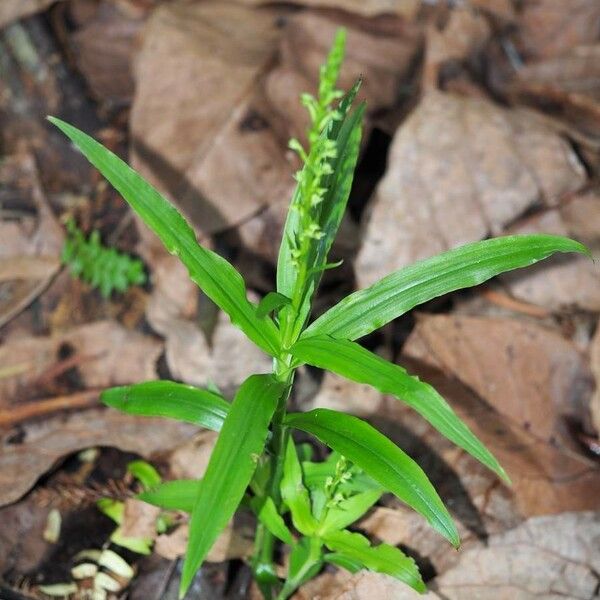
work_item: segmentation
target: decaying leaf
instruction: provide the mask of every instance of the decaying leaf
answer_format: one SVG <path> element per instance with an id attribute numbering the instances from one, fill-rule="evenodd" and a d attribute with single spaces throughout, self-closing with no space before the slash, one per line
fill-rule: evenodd
<path id="1" fill-rule="evenodd" d="M 356 264 L 357 276 L 361 287 L 369 285 L 395 269 L 450 248 L 496 234 L 530 207 L 541 202 L 553 206 L 562 194 L 576 190 L 586 181 L 583 167 L 566 142 L 527 112 L 505 110 L 483 99 L 462 97 L 432 91 L 424 97 L 419 105 L 399 129 L 394 138 L 388 159 L 388 170 L 377 188 L 363 242 Z"/>
<path id="2" fill-rule="evenodd" d="M 10 374 L 0 379 L 0 403 L 5 406 L 13 402 L 23 402 L 35 396 L 36 388 L 43 388 L 54 380 L 54 376 L 62 373 L 66 370 L 61 368 L 61 363 L 70 358 L 76 360 L 72 365 L 77 371 L 80 385 L 86 388 L 98 388 L 137 382 L 156 378 L 156 363 L 162 351 L 162 344 L 155 339 L 137 332 L 128 330 L 115 321 L 98 321 L 50 336 L 13 337 L 0 346 L 0 364 L 11 369 Z"/>
<path id="3" fill-rule="evenodd" d="M 124 451 L 135 452 L 147 458 L 156 451 L 167 451 L 198 430 L 193 426 L 169 420 L 134 417 L 111 410 L 94 409 L 67 416 L 62 416 L 36 423 L 29 423 L 17 431 L 5 431 L 0 441 L 0 505 L 11 503 L 19 498 L 33 486 L 37 479 L 63 457 L 84 448 L 99 446 L 114 446 Z"/>
<path id="4" fill-rule="evenodd" d="M 63 242 L 62 230 L 47 203 L 40 184 L 33 157 L 25 153 L 3 159 L 0 163 L 0 207 L 2 211 L 0 224 L 0 322 L 2 326 L 32 302 L 47 286 L 60 268 L 60 254 Z"/>

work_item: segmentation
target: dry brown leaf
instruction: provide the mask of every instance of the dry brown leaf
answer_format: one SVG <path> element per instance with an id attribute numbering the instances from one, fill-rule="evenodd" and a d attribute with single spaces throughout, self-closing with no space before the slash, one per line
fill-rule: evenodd
<path id="1" fill-rule="evenodd" d="M 420 7 L 420 0 L 312 0 L 294 0 L 290 3 L 309 7 L 335 9 L 358 15 L 369 17 L 380 15 L 391 15 L 398 16 L 410 19 L 416 16 Z M 272 0 L 240 0 L 245 4 L 256 6 L 268 4 L 272 3 Z"/>
<path id="2" fill-rule="evenodd" d="M 238 5 L 215 1 L 196 3 L 178 1 L 159 7 L 150 18 L 145 28 L 142 47 L 135 67 L 136 91 L 131 118 L 134 166 L 173 199 L 202 233 L 218 231 L 247 219 L 271 201 L 289 194 L 292 170 L 267 122 L 257 95 L 259 81 L 275 56 L 279 37 L 278 20 L 280 13 L 269 9 L 256 10 Z"/>
<path id="3" fill-rule="evenodd" d="M 169 450 L 195 432 L 197 428 L 191 425 L 170 420 L 135 417 L 112 410 L 95 409 L 28 424 L 16 431 L 5 432 L 0 441 L 0 505 L 8 504 L 17 500 L 31 488 L 39 477 L 50 469 L 58 461 L 69 454 L 85 448 L 99 446 L 113 446 L 125 451 L 137 453 L 148 458 L 155 452 Z"/>
<path id="4" fill-rule="evenodd" d="M 268 75 L 266 83 L 266 94 L 274 111 L 284 124 L 282 136 L 285 140 L 291 134 L 303 140 L 309 123 L 306 111 L 299 103 L 300 95 L 304 92 L 316 93 L 318 86 L 318 72 L 339 27 L 344 26 L 347 31 L 347 49 L 340 76 L 339 87 L 348 90 L 360 76 L 364 78 L 359 97 L 367 101 L 367 111 L 372 114 L 391 108 L 397 100 L 399 88 L 410 71 L 421 45 L 421 31 L 394 19 L 374 22 L 341 13 L 316 14 L 311 12 L 301 12 L 288 20 L 281 43 L 279 66 Z"/>
<path id="5" fill-rule="evenodd" d="M 124 504 L 123 520 L 121 526 L 121 533 L 124 537 L 139 538 L 154 540 L 157 535 L 156 523 L 161 511 L 160 507 L 154 506 L 134 498 L 127 498 Z"/>
<path id="6" fill-rule="evenodd" d="M 526 0 L 520 15 L 519 23 L 519 43 L 527 57 L 550 57 L 559 55 L 580 45 L 597 42 L 600 25 L 600 4 L 595 0 L 571 0 L 567 2 L 560 0 Z"/>
<path id="7" fill-rule="evenodd" d="M 174 479 L 198 479 L 203 477 L 209 461 L 214 446 L 218 437 L 218 433 L 212 431 L 204 430 L 198 433 L 191 439 L 175 448 L 169 455 L 168 459 L 169 469 L 170 473 Z"/>
<path id="8" fill-rule="evenodd" d="M 596 332 L 590 346 L 590 366 L 595 379 L 595 390 L 590 402 L 591 417 L 593 426 L 598 437 L 600 437 L 600 323 L 597 327 Z"/>
<path id="9" fill-rule="evenodd" d="M 587 257 L 558 255 L 522 271 L 515 271 L 502 275 L 501 279 L 508 287 L 512 295 L 518 299 L 554 310 L 572 306 L 591 311 L 600 311 L 600 270 L 597 264 Z M 552 210 L 535 216 L 509 229 L 506 233 L 515 234 L 526 234 L 543 233 L 567 236 L 571 235 L 577 239 L 581 228 L 574 223 L 575 232 L 569 227 L 558 210 Z M 594 207 L 571 203 L 569 214 L 572 220 L 586 218 L 588 210 L 594 213 Z M 591 215 L 590 226 L 600 219 L 600 204 L 596 198 L 594 205 L 599 214 Z M 578 209 L 583 211 L 581 217 L 576 216 Z M 600 238 L 600 229 L 597 234 Z"/>
<path id="10" fill-rule="evenodd" d="M 440 598 L 432 591 L 425 594 L 418 594 L 407 585 L 389 576 L 367 571 L 360 571 L 354 575 L 342 570 L 333 573 L 327 572 L 308 582 L 293 596 L 291 600 L 432 600 Z"/>
<path id="11" fill-rule="evenodd" d="M 0 327 L 14 317 L 42 293 L 60 268 L 60 255 L 64 238 L 62 230 L 48 205 L 41 187 L 33 157 L 25 153 L 2 159 L 0 166 L 0 205 L 10 206 L 17 213 L 11 216 L 7 210 L 7 218 L 0 221 L 0 263 Z"/>
<path id="12" fill-rule="evenodd" d="M 553 331 L 529 322 L 506 318 L 490 318 L 459 315 L 422 315 L 402 352 L 408 356 L 439 368 L 455 377 L 475 391 L 497 411 L 539 439 L 548 442 L 559 442 L 568 447 L 572 445 L 565 429 L 565 419 L 589 422 L 588 403 L 591 390 L 591 375 L 583 357 L 573 344 Z"/>
<path id="13" fill-rule="evenodd" d="M 105 1 L 95 6 L 93 16 L 88 17 L 85 23 L 69 36 L 73 56 L 94 97 L 100 100 L 115 103 L 126 103 L 132 99 L 134 91 L 132 64 L 136 48 L 136 40 L 143 22 L 141 16 L 132 16 L 115 3 Z"/>
<path id="14" fill-rule="evenodd" d="M 56 0 L 3 0 L 0 3 L 0 28 L 4 27 L 13 21 L 23 18 L 44 10 Z"/>
<path id="15" fill-rule="evenodd" d="M 376 598 L 400 600 L 436 599 L 459 600 L 558 600 L 564 598 L 576 600 L 591 600 L 596 597 L 600 579 L 598 572 L 600 552 L 600 517 L 599 513 L 585 512 L 533 518 L 516 528 L 490 537 L 487 547 L 458 552 L 459 562 L 456 566 L 436 577 L 428 584 L 430 591 L 422 596 L 391 577 L 374 573 L 362 572 L 352 575 L 346 573 L 326 574 L 309 583 L 294 596 L 295 600 L 372 600 Z"/>
<path id="16" fill-rule="evenodd" d="M 35 393 L 35 389 L 53 378 L 51 374 L 53 369 L 68 357 L 78 357 L 76 368 L 82 385 L 87 388 L 95 388 L 126 384 L 156 378 L 156 363 L 162 351 L 162 344 L 154 338 L 126 329 L 114 321 L 100 321 L 72 329 L 64 333 L 47 336 L 19 337 L 15 336 L 0 346 L 0 364 L 12 373 L 0 379 L 0 399 L 5 406 L 12 402 L 28 400 Z"/>
<path id="17" fill-rule="evenodd" d="M 501 232 L 503 227 L 541 200 L 552 205 L 564 194 L 578 189 L 585 181 L 585 171 L 570 146 L 547 126 L 533 118 L 530 112 L 505 110 L 485 100 L 432 92 L 424 97 L 420 104 L 399 129 L 394 138 L 388 159 L 388 170 L 377 188 L 363 242 L 356 264 L 357 277 L 361 287 L 368 285 L 396 269 L 453 247 Z"/>
<path id="18" fill-rule="evenodd" d="M 433 26 L 428 28 L 427 33 L 423 87 L 433 89 L 437 88 L 440 67 L 447 61 L 463 61 L 478 54 L 483 48 L 492 33 L 490 26 L 485 18 L 468 6 L 451 10 L 447 24 L 441 32 Z"/>
<path id="19" fill-rule="evenodd" d="M 565 203 L 560 207 L 561 216 L 570 235 L 585 244 L 594 252 L 600 252 L 600 193 L 597 189 L 587 193 L 576 196 Z"/>
<path id="20" fill-rule="evenodd" d="M 431 589 L 439 592 L 440 597 L 450 600 L 469 598 L 480 600 L 531 600 L 535 599 L 556 600 L 567 598 L 575 600 L 591 600 L 596 597 L 600 583 L 600 513 L 585 512 L 533 518 L 512 530 L 489 537 L 487 548 L 461 552 L 459 564 L 435 579 Z"/>
<path id="21" fill-rule="evenodd" d="M 303 407 L 303 410 L 310 410 L 314 408 L 325 408 L 347 412 L 357 415 L 368 415 L 377 413 L 379 407 L 382 401 L 382 395 L 371 386 L 350 381 L 331 372 L 325 372 L 321 386 L 317 394 L 311 401 L 310 405 Z"/>
<path id="22" fill-rule="evenodd" d="M 581 428 L 581 418 L 587 418 L 589 386 L 587 368 L 573 346 L 558 336 L 535 326 L 524 325 L 522 331 L 516 326 L 500 327 L 506 319 L 482 319 L 474 317 L 431 316 L 435 323 L 427 325 L 427 320 L 421 320 L 405 348 L 407 355 L 418 356 L 422 362 L 412 364 L 411 371 L 421 376 L 435 387 L 483 442 L 490 448 L 507 471 L 513 482 L 511 490 L 519 514 L 526 516 L 558 513 L 567 510 L 588 510 L 596 507 L 600 486 L 600 469 L 593 461 L 579 453 L 578 448 L 567 433 L 566 417 L 570 413 Z M 449 379 L 437 371 L 423 366 L 424 362 L 445 368 L 481 394 L 484 402 L 455 379 Z M 570 378 L 574 388 L 568 389 L 564 378 Z M 521 398 L 522 406 L 514 402 L 513 393 Z M 436 335 L 434 348 L 426 341 Z M 453 327 L 454 322 L 462 323 L 460 329 Z M 469 332 L 482 336 L 476 340 Z M 457 460 L 456 456 L 448 462 L 453 465 Z M 513 343 L 509 338 L 512 333 L 516 338 Z M 428 328 L 426 334 L 421 336 L 424 327 Z"/>
<path id="23" fill-rule="evenodd" d="M 563 54 L 540 61 L 529 63 L 517 71 L 514 80 L 510 82 L 507 90 L 508 96 L 518 102 L 524 102 L 567 121 L 583 135 L 597 140 L 600 136 L 600 44 L 575 47 Z"/>
<path id="24" fill-rule="evenodd" d="M 253 545 L 252 538 L 253 533 L 251 529 L 240 529 L 229 524 L 222 532 L 213 545 L 206 558 L 207 562 L 222 562 L 226 560 L 246 558 L 252 554 Z M 165 558 L 173 560 L 184 555 L 186 551 L 189 534 L 188 524 L 184 524 L 171 533 L 158 536 L 154 547 L 154 551 Z"/>

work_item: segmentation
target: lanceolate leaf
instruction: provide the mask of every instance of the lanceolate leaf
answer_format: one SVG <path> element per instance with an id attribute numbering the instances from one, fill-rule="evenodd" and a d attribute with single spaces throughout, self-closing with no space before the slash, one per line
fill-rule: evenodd
<path id="1" fill-rule="evenodd" d="M 242 498 L 255 470 L 257 461 L 264 448 L 270 422 L 283 388 L 271 375 L 253 375 L 242 384 L 233 401 L 212 454 L 195 502 L 190 523 L 190 536 L 181 579 L 180 596 L 183 597 L 216 538 L 232 517 Z"/>
<path id="2" fill-rule="evenodd" d="M 414 560 L 406 555 L 397 548 L 387 544 L 383 544 L 374 547 L 370 545 L 369 540 L 360 534 L 347 531 L 338 531 L 325 536 L 323 540 L 329 549 L 350 560 L 350 567 L 359 562 L 370 570 L 389 575 L 407 584 L 419 592 L 424 592 L 426 588 Z"/>
<path id="3" fill-rule="evenodd" d="M 454 545 L 458 547 L 459 541 L 458 532 L 448 512 L 431 483 L 418 464 L 414 461 L 390 440 L 367 423 L 353 416 L 327 409 L 316 409 L 306 413 L 291 413 L 286 418 L 286 423 L 290 426 L 308 432 L 361 468 L 371 477 L 427 519 L 431 525 Z"/>
<path id="4" fill-rule="evenodd" d="M 92 138 L 67 123 L 50 116 L 50 121 L 60 129 L 81 151 L 86 157 L 108 180 L 160 239 L 169 252 L 178 256 L 189 272 L 191 279 L 207 294 L 256 345 L 271 355 L 277 355 L 279 346 L 278 334 L 274 323 L 269 319 L 261 319 L 256 316 L 256 307 L 247 300 L 245 284 L 241 276 L 233 266 L 222 257 L 198 244 L 193 230 L 179 212 L 152 186 L 123 161 Z"/>
<path id="5" fill-rule="evenodd" d="M 230 407 L 229 403 L 221 396 L 213 392 L 191 386 L 170 381 L 151 381 L 134 385 L 111 388 L 102 392 L 100 397 L 103 403 L 126 413 L 131 414 L 154 417 L 165 417 L 187 422 L 219 432 Z"/>
<path id="6" fill-rule="evenodd" d="M 416 263 L 392 273 L 366 289 L 360 290 L 348 296 L 320 317 L 305 330 L 303 337 L 326 334 L 336 338 L 354 340 L 368 334 L 424 302 L 453 291 L 477 285 L 501 273 L 534 264 L 556 252 L 590 253 L 581 243 L 563 237 L 543 235 L 523 235 L 502 237 L 469 244 Z"/>
<path id="7" fill-rule="evenodd" d="M 506 473 L 495 458 L 460 419 L 448 404 L 433 387 L 411 376 L 401 367 L 391 363 L 353 342 L 346 340 L 337 340 L 327 336 L 315 336 L 300 340 L 294 345 L 291 351 L 294 356 L 311 365 L 330 370 L 351 380 L 373 386 L 384 394 L 394 395 L 416 410 L 446 437 L 469 453 L 504 479 L 508 480 Z"/>
<path id="8" fill-rule="evenodd" d="M 194 505 L 195 500 L 198 495 L 201 483 L 201 480 L 175 480 L 162 483 L 154 487 L 139 494 L 138 499 L 153 505 L 169 510 L 178 510 L 191 513 Z"/>
<path id="9" fill-rule="evenodd" d="M 269 496 L 263 499 L 257 496 L 252 499 L 250 505 L 258 518 L 273 535 L 285 543 L 292 545 L 294 542 L 291 532 L 286 525 L 284 520 L 277 510 L 273 499 Z"/>

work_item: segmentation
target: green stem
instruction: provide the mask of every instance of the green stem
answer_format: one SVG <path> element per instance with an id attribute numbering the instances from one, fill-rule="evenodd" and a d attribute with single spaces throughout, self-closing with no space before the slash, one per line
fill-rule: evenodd
<path id="1" fill-rule="evenodd" d="M 270 478 L 267 488 L 267 496 L 272 498 L 277 508 L 280 509 L 281 499 L 280 485 L 285 457 L 285 450 L 289 434 L 284 424 L 288 401 L 294 376 L 294 370 L 290 368 L 291 362 L 291 356 L 287 354 L 284 358 L 275 360 L 273 373 L 276 379 L 285 384 L 285 389 L 280 398 L 272 420 L 272 434 L 268 449 L 272 466 Z M 260 521 L 257 525 L 254 556 L 252 561 L 255 577 L 266 600 L 270 600 L 272 596 L 272 586 L 277 580 L 273 557 L 275 546 L 275 538 Z"/>

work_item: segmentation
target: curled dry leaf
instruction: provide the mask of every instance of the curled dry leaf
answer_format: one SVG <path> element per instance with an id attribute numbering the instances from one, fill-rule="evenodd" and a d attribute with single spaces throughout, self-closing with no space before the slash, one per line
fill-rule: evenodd
<path id="1" fill-rule="evenodd" d="M 97 446 L 113 446 L 125 451 L 137 453 L 147 458 L 155 452 L 169 450 L 196 431 L 196 427 L 170 420 L 135 417 L 110 410 L 94 409 L 67 416 L 62 416 L 36 423 L 29 423 L 17 431 L 5 431 L 0 441 L 0 505 L 8 504 L 17 500 L 31 488 L 39 477 L 50 469 L 58 461 L 69 454 L 85 448 Z"/>
<path id="2" fill-rule="evenodd" d="M 498 233 L 526 210 L 542 201 L 548 205 L 554 205 L 561 195 L 578 189 L 585 181 L 585 171 L 569 145 L 549 128 L 527 112 L 505 110 L 484 99 L 464 98 L 449 94 L 429 92 L 394 136 L 388 162 L 388 170 L 377 188 L 363 242 L 356 264 L 357 277 L 361 287 L 371 284 L 391 271 L 456 246 Z"/>
<path id="3" fill-rule="evenodd" d="M 489 319 L 440 315 L 421 320 L 405 347 L 406 356 L 419 357 L 411 369 L 433 385 L 449 402 L 460 416 L 495 455 L 507 471 L 513 482 L 512 491 L 518 512 L 524 516 L 550 514 L 570 510 L 587 510 L 597 507 L 597 498 L 600 493 L 600 470 L 596 463 L 579 452 L 579 448 L 566 431 L 570 415 L 577 426 L 588 425 L 590 387 L 589 370 L 573 346 L 558 336 L 537 326 L 505 323 L 507 319 Z M 445 369 L 477 392 L 480 398 L 455 379 L 449 379 L 436 370 L 424 367 L 425 362 Z M 493 355 L 493 364 L 487 359 Z M 455 370 L 460 361 L 460 371 Z"/>
<path id="4" fill-rule="evenodd" d="M 502 281 L 507 285 L 512 295 L 521 300 L 555 310 L 570 306 L 592 311 L 600 311 L 600 271 L 595 263 L 587 257 L 562 255 L 553 257 L 522 272 L 515 271 L 501 276 Z M 558 210 L 552 210 L 535 216 L 509 229 L 508 234 L 519 234 L 546 233 L 578 238 L 577 233 L 570 228 Z M 571 204 L 569 211 L 570 218 L 580 220 L 585 218 L 589 210 L 592 225 L 593 219 L 600 220 L 600 201 L 596 199 L 593 203 L 598 214 L 594 216 L 594 207 L 579 203 Z M 576 213 L 579 209 L 584 211 L 580 218 Z"/>
<path id="5" fill-rule="evenodd" d="M 3 242 L 0 246 L 0 326 L 2 326 L 34 300 L 47 286 L 60 268 L 60 254 L 63 242 L 62 230 L 46 201 L 40 182 L 33 157 L 25 153 L 2 159 L 0 166 L 0 203 L 15 210 L 14 214 L 0 220 L 0 238 Z"/>
<path id="6" fill-rule="evenodd" d="M 49 336 L 15 337 L 0 346 L 0 363 L 9 373 L 0 380 L 0 404 L 6 406 L 14 402 L 26 401 L 53 382 L 57 376 L 72 368 L 76 368 L 80 385 L 86 388 L 98 388 L 124 384 L 156 378 L 156 363 L 162 351 L 162 344 L 154 338 L 129 330 L 114 321 L 99 321 L 72 329 L 66 332 Z M 71 364 L 64 364 L 71 359 Z"/>

